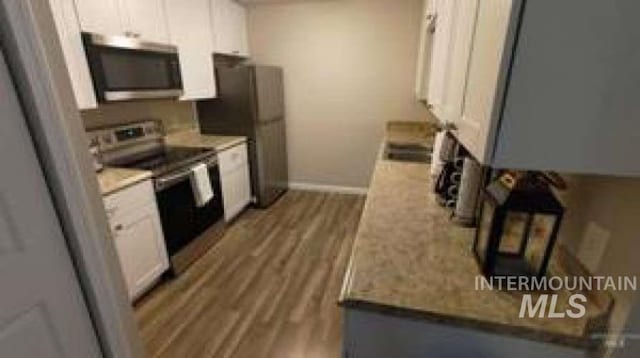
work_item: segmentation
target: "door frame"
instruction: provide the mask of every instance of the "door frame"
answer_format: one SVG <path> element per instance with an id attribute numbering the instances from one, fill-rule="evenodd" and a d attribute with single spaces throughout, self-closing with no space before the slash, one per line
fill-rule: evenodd
<path id="1" fill-rule="evenodd" d="M 72 89 L 67 69 L 59 42 L 48 0 L 0 0 L 0 49 L 4 53 L 27 119 L 27 125 L 35 143 L 38 157 L 45 172 L 45 179 L 52 193 L 55 208 L 60 218 L 68 249 L 73 260 L 104 357 L 134 358 L 143 356 L 142 343 L 138 333 L 111 235 L 89 152 L 87 148 L 86 135 Z"/>

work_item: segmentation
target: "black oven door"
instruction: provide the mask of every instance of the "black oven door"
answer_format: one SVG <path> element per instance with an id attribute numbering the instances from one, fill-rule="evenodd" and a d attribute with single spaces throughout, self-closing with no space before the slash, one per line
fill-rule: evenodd
<path id="1" fill-rule="evenodd" d="M 189 174 L 184 175 L 182 180 L 175 180 L 166 187 L 156 186 L 156 195 L 165 241 L 169 256 L 172 256 L 223 217 L 223 207 L 219 171 L 217 164 L 209 167 L 209 175 L 214 195 L 210 202 L 202 207 L 197 207 L 192 190 Z"/>
<path id="2" fill-rule="evenodd" d="M 182 83 L 177 49 L 173 46 L 143 42 L 128 37 L 104 36 L 87 33 L 83 33 L 83 40 L 92 78 L 97 96 L 99 101 L 118 101 L 138 99 L 177 97 L 183 94 Z"/>

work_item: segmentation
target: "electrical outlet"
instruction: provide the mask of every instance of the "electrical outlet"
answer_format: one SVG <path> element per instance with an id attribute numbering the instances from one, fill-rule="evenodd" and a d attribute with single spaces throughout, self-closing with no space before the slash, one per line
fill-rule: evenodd
<path id="1" fill-rule="evenodd" d="M 611 235 L 610 231 L 594 222 L 589 222 L 585 229 L 584 233 L 578 252 L 578 259 L 580 260 L 590 273 L 594 274 L 598 272 L 599 267 L 605 252 L 608 246 Z"/>

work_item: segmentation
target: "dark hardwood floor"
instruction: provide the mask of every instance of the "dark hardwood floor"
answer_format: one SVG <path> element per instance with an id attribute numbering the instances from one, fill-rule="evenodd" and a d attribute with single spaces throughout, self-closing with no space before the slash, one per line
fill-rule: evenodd
<path id="1" fill-rule="evenodd" d="M 364 201 L 364 196 L 317 193 L 290 191 L 267 210 L 248 210 L 228 228 L 222 239 L 180 277 L 162 283 L 135 305 L 136 315 L 143 340 L 149 357 L 290 357 L 321 358 L 340 357 L 341 343 L 341 312 L 336 303 Z"/>

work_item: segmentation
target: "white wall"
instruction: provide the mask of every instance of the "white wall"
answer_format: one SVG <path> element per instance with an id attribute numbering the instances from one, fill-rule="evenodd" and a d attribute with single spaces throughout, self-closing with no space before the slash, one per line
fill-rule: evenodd
<path id="1" fill-rule="evenodd" d="M 284 67 L 290 176 L 292 182 L 358 187 L 367 187 L 384 130 L 386 120 L 418 120 L 427 117 L 426 110 L 413 99 L 422 0 L 336 0 L 258 5 L 249 8 L 249 37 L 252 57 L 256 63 L 278 65 Z"/>
<path id="2" fill-rule="evenodd" d="M 598 176 L 578 176 L 571 179 L 569 191 L 566 196 L 566 215 L 561 232 L 561 242 L 573 252 L 593 274 L 609 276 L 630 276 L 640 274 L 640 261 L 637 256 L 640 251 L 640 178 L 625 178 Z M 619 332 L 624 325 L 634 302 L 640 299 L 640 295 L 636 292 L 616 291 L 612 293 L 616 301 L 612 315 L 611 326 L 613 332 Z"/>

